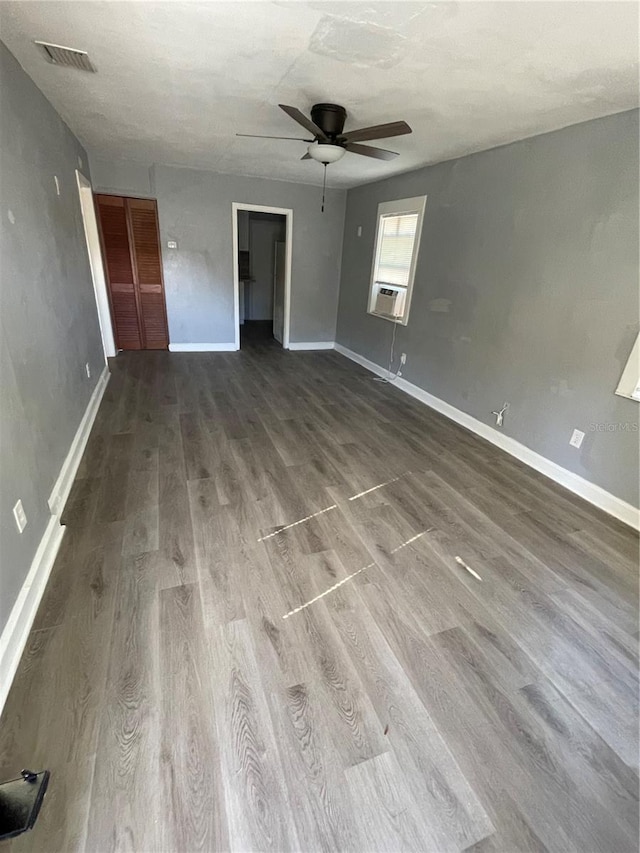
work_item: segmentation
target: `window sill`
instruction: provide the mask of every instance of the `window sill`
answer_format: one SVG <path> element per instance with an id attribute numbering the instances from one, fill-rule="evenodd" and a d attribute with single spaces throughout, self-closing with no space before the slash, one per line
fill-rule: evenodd
<path id="1" fill-rule="evenodd" d="M 395 323 L 398 325 L 402 325 L 406 326 L 408 321 L 408 316 L 402 317 L 397 317 L 393 315 L 377 312 L 372 310 L 368 310 L 367 313 L 372 316 Z"/>

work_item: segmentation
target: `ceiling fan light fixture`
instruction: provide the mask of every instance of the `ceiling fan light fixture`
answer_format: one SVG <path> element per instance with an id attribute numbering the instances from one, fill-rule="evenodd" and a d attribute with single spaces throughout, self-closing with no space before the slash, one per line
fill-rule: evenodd
<path id="1" fill-rule="evenodd" d="M 346 152 L 343 147 L 332 144 L 314 143 L 308 146 L 308 153 L 310 157 L 319 162 L 324 164 L 328 164 L 336 162 L 342 158 Z"/>

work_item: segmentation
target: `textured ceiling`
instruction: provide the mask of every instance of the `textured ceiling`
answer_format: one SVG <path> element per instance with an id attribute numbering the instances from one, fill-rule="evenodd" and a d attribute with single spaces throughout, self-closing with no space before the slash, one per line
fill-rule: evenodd
<path id="1" fill-rule="evenodd" d="M 323 168 L 314 161 L 301 161 L 304 143 L 237 139 L 234 132 L 298 135 L 298 126 L 276 107 L 279 102 L 295 105 L 307 113 L 316 101 L 344 104 L 348 112 L 347 129 L 404 118 L 414 128 L 411 136 L 374 143 L 401 152 L 390 164 L 348 154 L 328 171 L 330 185 L 350 186 L 638 106 L 638 4 L 613 2 L 208 2 L 1 2 L 0 7 L 1 38 L 92 153 L 147 163 L 159 162 L 206 167 L 217 171 L 320 184 Z M 86 50 L 99 71 L 94 75 L 49 65 L 32 43 L 36 38 Z"/>

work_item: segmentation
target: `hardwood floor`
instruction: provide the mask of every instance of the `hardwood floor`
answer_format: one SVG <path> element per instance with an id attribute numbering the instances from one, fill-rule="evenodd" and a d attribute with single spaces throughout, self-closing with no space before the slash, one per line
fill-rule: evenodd
<path id="1" fill-rule="evenodd" d="M 9 778 L 24 766 L 52 770 L 49 791 L 35 829 L 2 848 L 14 851 L 462 851 L 566 851 L 624 853 L 638 850 L 638 540 L 629 529 L 335 353 L 287 353 L 274 344 L 257 342 L 235 354 L 128 353 L 119 355 L 63 519 L 68 528 L 1 721 L 0 778 Z"/>

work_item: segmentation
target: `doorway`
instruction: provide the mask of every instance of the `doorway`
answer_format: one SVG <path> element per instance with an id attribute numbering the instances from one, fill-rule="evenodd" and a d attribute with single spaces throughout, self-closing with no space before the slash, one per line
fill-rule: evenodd
<path id="1" fill-rule="evenodd" d="M 236 344 L 237 348 L 259 342 L 277 344 L 285 348 L 289 348 L 289 330 L 293 210 L 255 205 L 232 203 Z"/>
<path id="2" fill-rule="evenodd" d="M 123 350 L 167 350 L 169 342 L 156 200 L 128 197 L 107 194 L 96 194 L 95 201 L 116 348 Z"/>

